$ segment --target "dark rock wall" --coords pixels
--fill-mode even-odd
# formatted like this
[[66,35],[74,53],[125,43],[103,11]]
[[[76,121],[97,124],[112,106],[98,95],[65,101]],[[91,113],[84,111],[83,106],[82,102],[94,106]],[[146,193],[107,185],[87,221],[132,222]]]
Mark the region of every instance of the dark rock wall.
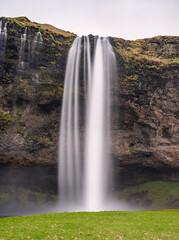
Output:
[[[76,35],[53,28],[54,27],[47,25],[42,25],[30,22],[27,18],[18,18],[16,19],[2,19],[3,27],[7,22],[7,40],[5,45],[1,44],[0,55],[0,94],[1,98],[0,105],[0,164],[25,165],[39,164],[46,165],[56,165],[57,155],[57,146],[59,130],[60,112],[63,90],[64,78],[68,49]],[[22,42],[21,38],[26,29],[27,35],[23,50],[22,47]],[[35,38],[40,30],[43,41],[35,42]]]
[[[112,85],[112,157],[114,168],[116,187],[121,183],[128,185],[153,180],[162,180],[177,181],[179,177],[177,172],[179,167],[178,146],[179,142],[178,125],[178,118],[179,114],[178,103],[179,55],[179,37],[157,37],[155,38],[132,41],[126,41],[122,39],[112,38],[110,40],[115,52],[117,67],[116,77]],[[57,166],[58,138],[65,69],[69,47],[77,35],[60,30],[48,25],[33,23],[26,18],[9,19],[1,18],[3,26],[7,21],[7,40],[5,45],[1,41],[0,50],[0,165],[28,166],[33,165],[46,165]],[[43,41],[34,47],[34,38],[40,30]],[[23,49],[21,43],[21,37],[27,27],[27,38]]]
[[116,174],[116,178],[119,178],[117,182],[123,181],[127,184],[132,184],[138,182],[144,182],[150,179],[175,181],[179,180],[178,167],[179,169],[179,122],[178,118],[179,84],[179,37],[156,37],[156,38],[133,41],[125,41],[121,39],[113,39],[112,43],[116,52],[117,66],[117,76],[114,85],[112,125],[112,151],[114,164],[116,168],[121,170],[121,175]]

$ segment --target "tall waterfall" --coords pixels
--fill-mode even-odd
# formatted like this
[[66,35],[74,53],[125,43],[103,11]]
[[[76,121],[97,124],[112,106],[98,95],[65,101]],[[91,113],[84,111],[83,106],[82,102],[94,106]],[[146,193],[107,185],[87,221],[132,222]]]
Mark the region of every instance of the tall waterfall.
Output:
[[68,57],[64,87],[63,101],[61,119],[59,147],[59,197],[61,205],[74,206],[79,206],[83,209],[88,210],[98,210],[103,209],[107,195],[110,176],[109,177],[110,139],[110,83],[112,80],[115,63],[115,57],[108,38],[95,37],[94,42],[94,52],[92,57],[92,48],[90,45],[89,36],[77,37],[74,41],[68,55]]
[[7,22],[2,23],[4,22],[1,20],[0,21],[0,43],[3,48],[4,48],[4,53],[6,49],[7,37]]
[[78,202],[80,200],[81,194],[82,170],[81,161],[79,133],[79,98],[78,94],[79,86],[79,68],[80,64],[81,44],[81,38],[76,38],[69,52],[66,71],[64,90],[63,99],[62,114],[60,131],[59,162],[59,174],[60,196],[60,201],[64,203],[74,202]]

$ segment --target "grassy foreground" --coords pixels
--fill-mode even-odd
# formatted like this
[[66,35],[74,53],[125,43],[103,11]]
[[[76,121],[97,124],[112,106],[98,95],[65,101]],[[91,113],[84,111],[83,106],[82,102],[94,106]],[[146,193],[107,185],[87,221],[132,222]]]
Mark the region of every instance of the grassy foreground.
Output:
[[179,239],[179,211],[175,210],[169,211],[154,211],[132,212],[99,212],[95,213],[91,212],[67,213],[45,214],[28,216],[3,218],[0,219],[0,240],[7,239],[73,239],[129,239],[133,240],[148,239],[159,240],[170,239],[172,240]]

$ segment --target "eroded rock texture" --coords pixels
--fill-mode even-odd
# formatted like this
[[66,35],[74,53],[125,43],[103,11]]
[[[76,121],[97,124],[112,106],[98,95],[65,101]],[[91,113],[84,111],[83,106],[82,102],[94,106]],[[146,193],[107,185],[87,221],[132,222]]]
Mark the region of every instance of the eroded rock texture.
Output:
[[[0,160],[1,164],[24,165],[40,164],[45,165],[56,165],[57,157],[57,146],[59,130],[60,112],[63,90],[64,78],[67,55],[70,46],[76,35],[55,28],[49,25],[42,25],[30,22],[27,18],[19,18],[15,19],[1,19],[3,27],[7,22],[7,40],[5,45],[1,44],[0,59],[1,63],[0,72],[0,94],[1,98],[0,107]],[[22,36],[26,30],[26,40],[22,49]],[[41,34],[39,37],[39,31]]]
[[179,148],[178,107],[179,93],[178,89],[179,83],[179,37],[157,37],[156,38],[133,41],[125,41],[121,39],[115,39],[113,44],[117,57],[117,78],[115,85],[113,103],[113,116],[112,151],[116,168],[121,169],[121,181],[130,182],[145,181],[146,177],[148,179],[177,181],[179,178],[178,172],[179,164]]

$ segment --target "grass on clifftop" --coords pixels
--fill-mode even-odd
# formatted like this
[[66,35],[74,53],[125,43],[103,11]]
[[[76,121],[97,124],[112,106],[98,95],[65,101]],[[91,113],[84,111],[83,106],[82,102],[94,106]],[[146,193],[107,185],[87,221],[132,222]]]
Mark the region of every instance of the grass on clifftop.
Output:
[[33,27],[41,30],[41,32],[44,31],[44,33],[52,34],[57,36],[60,35],[66,38],[71,37],[76,37],[76,34],[72,33],[68,31],[62,30],[53,26],[49,24],[44,24],[33,22],[32,22],[26,17],[18,17],[14,18],[8,17],[9,18],[1,17],[1,19],[5,19],[6,20],[10,23],[14,23],[20,27]]
[[67,213],[46,214],[18,217],[13,217],[0,219],[0,239],[52,239],[104,239],[137,240],[143,239],[162,240],[169,239],[173,240],[178,239],[179,233],[178,227],[179,211],[174,210],[172,211],[155,211],[133,212],[99,212],[95,213],[91,212]]
[[126,60],[124,61],[130,61],[132,58],[132,61],[138,61],[142,63],[156,65],[156,67],[159,66],[178,65],[179,63],[178,51],[179,43],[179,37],[177,36],[160,36],[156,37],[150,38],[135,40],[135,41],[120,39],[122,38],[113,38],[115,45],[114,50],[119,54]]

